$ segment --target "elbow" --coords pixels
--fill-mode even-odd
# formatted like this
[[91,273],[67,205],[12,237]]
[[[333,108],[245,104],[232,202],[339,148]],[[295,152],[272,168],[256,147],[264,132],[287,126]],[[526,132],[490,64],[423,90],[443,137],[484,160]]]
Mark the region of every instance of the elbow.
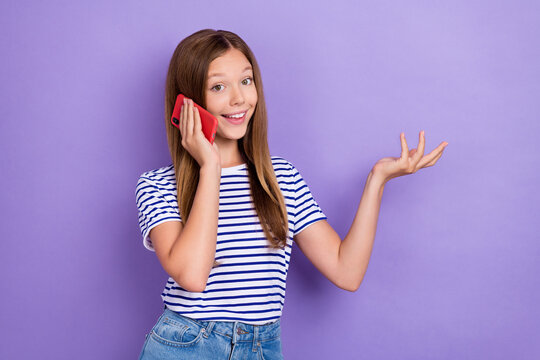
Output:
[[190,292],[203,292],[206,288],[207,279],[203,281],[203,280],[193,277],[189,277],[175,276],[177,277],[173,278],[178,285],[183,289]]
[[201,269],[197,269],[193,266],[189,264],[184,264],[184,266],[178,267],[174,273],[174,276],[170,275],[176,283],[184,290],[191,292],[203,292],[206,288],[209,276],[209,272],[203,271]]
[[344,290],[351,292],[356,292],[359,288],[362,282],[362,280],[361,280],[358,282],[350,283],[339,287],[342,288]]
[[192,292],[202,292],[206,289],[208,278],[209,277],[205,277],[204,280],[200,280],[194,284]]
[[190,281],[185,281],[181,282],[174,280],[185,290],[191,292],[199,292],[199,293],[204,291],[206,287],[206,282],[196,281],[194,280]]
[[328,277],[334,285],[343,290],[350,292],[356,292],[360,286],[364,276],[358,276],[361,274],[353,274],[349,271],[340,271],[338,275],[332,278]]
[[206,287],[206,283],[195,283],[194,285],[189,288],[191,289],[185,289],[191,292],[195,292],[200,293],[204,291]]

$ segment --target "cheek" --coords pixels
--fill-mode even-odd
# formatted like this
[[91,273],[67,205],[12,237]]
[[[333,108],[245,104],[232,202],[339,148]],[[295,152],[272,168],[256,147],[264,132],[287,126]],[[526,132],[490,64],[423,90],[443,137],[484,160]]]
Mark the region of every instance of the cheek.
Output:
[[206,110],[210,112],[213,115],[217,117],[221,114],[221,111],[224,107],[225,106],[218,101],[212,99],[208,99],[207,101],[207,105]]
[[258,97],[257,92],[255,87],[250,93],[250,101],[252,104],[256,104],[258,100]]

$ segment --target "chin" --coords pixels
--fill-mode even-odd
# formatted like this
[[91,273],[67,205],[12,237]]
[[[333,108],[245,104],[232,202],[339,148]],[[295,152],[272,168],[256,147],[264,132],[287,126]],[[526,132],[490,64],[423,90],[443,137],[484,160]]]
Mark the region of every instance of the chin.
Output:
[[219,134],[219,136],[224,139],[237,140],[242,138],[246,135],[249,122],[245,122],[242,126],[236,126],[228,124],[226,124],[220,128],[226,130],[221,132],[223,133]]
[[224,139],[231,140],[237,140],[241,139],[246,135],[246,131],[245,130],[241,132],[239,131],[231,131],[226,133],[221,136],[220,137]]

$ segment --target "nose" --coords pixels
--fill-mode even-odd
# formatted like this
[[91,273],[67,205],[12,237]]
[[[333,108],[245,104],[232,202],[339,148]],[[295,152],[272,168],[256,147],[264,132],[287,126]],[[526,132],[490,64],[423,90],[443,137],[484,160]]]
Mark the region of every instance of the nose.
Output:
[[236,106],[244,104],[245,101],[243,92],[242,91],[239,87],[236,86],[232,88],[231,93],[231,97],[230,102],[231,100],[231,106]]

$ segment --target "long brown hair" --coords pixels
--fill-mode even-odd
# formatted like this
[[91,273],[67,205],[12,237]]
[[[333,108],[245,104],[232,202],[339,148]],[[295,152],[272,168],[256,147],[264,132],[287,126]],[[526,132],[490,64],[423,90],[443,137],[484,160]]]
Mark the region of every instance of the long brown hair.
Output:
[[258,97],[258,101],[244,137],[238,140],[238,147],[242,157],[247,165],[250,187],[255,208],[265,235],[272,248],[283,248],[286,244],[288,229],[288,220],[285,202],[276,178],[270,156],[267,139],[267,116],[260,70],[253,54],[245,42],[236,34],[223,30],[203,29],[183,39],[175,49],[170,62],[166,80],[165,99],[165,122],[168,144],[176,176],[177,194],[180,215],[185,224],[189,216],[198,184],[200,167],[197,162],[181,144],[181,132],[171,124],[170,120],[177,95],[181,93],[206,109],[206,95],[205,90],[210,63],[230,49],[235,48],[242,52],[251,64]]

